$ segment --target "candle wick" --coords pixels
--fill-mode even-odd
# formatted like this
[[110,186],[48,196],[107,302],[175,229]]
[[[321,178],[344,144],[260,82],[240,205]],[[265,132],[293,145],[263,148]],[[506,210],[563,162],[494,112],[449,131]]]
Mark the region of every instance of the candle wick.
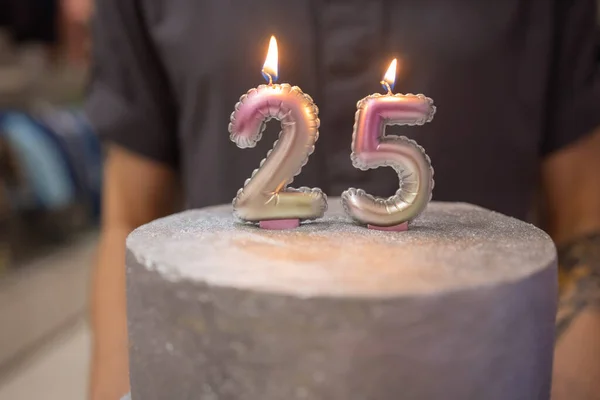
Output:
[[387,94],[389,95],[393,95],[392,89],[387,81],[382,81],[380,82],[387,90]]
[[263,69],[263,71],[262,69],[263,74],[267,76],[269,80],[268,85],[271,86],[273,85],[273,79],[271,75],[272,74],[270,74]]

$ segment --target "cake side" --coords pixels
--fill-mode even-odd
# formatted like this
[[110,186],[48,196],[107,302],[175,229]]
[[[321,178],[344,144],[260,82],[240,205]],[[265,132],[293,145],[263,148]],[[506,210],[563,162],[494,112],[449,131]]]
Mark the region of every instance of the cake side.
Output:
[[208,285],[194,280],[168,281],[158,272],[142,267],[129,252],[128,262],[129,288],[128,302],[130,349],[130,374],[133,400],[194,399],[266,400],[297,399],[323,400],[472,399],[501,400],[548,400],[550,391],[556,305],[556,276],[553,264],[521,280],[495,285],[445,293],[389,298],[347,298],[340,296],[304,298],[292,295]]

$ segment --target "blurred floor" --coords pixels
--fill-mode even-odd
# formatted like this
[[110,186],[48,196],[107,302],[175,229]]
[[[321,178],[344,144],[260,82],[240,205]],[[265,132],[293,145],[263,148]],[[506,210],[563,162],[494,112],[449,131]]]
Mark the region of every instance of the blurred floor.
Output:
[[66,246],[16,269],[0,280],[0,400],[84,400],[87,383],[88,360],[90,355],[89,334],[85,320],[91,267],[97,241],[97,233],[81,234]]
[[85,400],[88,381],[88,366],[90,355],[90,347],[89,331],[85,322],[80,320],[49,342],[18,367],[16,371],[10,373],[0,384],[0,400]]

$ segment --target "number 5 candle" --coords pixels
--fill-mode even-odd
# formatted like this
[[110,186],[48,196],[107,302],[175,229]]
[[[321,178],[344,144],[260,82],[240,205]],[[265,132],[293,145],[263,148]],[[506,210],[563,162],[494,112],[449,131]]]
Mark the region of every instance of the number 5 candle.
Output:
[[282,229],[295,227],[299,225],[300,220],[314,219],[322,217],[327,207],[327,198],[319,188],[304,188],[295,189],[286,187],[301,170],[314,150],[314,146],[319,134],[318,109],[309,95],[303,93],[299,87],[282,84],[275,84],[278,74],[278,56],[276,39],[272,36],[262,73],[268,83],[252,89],[242,96],[236,105],[229,125],[230,139],[241,148],[254,147],[260,139],[268,121],[277,118],[281,123],[281,132],[272,149],[237,194],[233,202],[234,212],[240,219],[250,222],[259,222],[261,227],[269,229]]
[[421,94],[393,94],[392,90],[395,80],[397,61],[393,60],[381,83],[387,91],[386,95],[374,94],[358,101],[353,135],[351,160],[355,168],[364,170],[387,166],[394,168],[399,176],[400,184],[396,194],[386,199],[374,197],[361,189],[350,188],[342,194],[342,203],[347,214],[357,221],[369,225],[369,228],[389,230],[406,230],[409,222],[418,216],[426,207],[431,198],[434,183],[431,162],[424,149],[414,141],[402,136],[385,136],[385,127],[391,125],[422,125],[432,120],[436,109],[431,99]]

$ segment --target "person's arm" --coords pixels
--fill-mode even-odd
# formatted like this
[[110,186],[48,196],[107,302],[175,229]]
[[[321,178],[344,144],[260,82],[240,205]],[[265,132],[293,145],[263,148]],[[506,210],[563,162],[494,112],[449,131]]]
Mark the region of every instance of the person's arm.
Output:
[[128,390],[127,340],[124,275],[125,236],[135,227],[163,215],[171,210],[178,162],[177,109],[167,76],[148,30],[149,23],[145,18],[145,7],[151,3],[132,0],[102,0],[95,3],[92,25],[92,75],[86,106],[86,112],[96,132],[109,146],[104,178],[104,195],[101,241],[93,285],[93,354],[90,392],[92,400],[119,400]]
[[560,293],[556,329],[555,364],[553,378],[553,400],[587,400],[597,399],[600,392],[600,128],[595,134],[548,158],[543,165],[543,173],[551,219],[550,233],[555,240],[559,250],[559,273]]
[[111,146],[106,160],[101,237],[93,282],[92,298],[93,358],[90,393],[92,400],[119,399],[129,391],[127,327],[126,322],[125,269],[124,268],[126,236],[136,227],[173,212],[175,203],[176,181],[172,169],[160,164],[146,159],[115,146]]
[[600,116],[598,112],[600,101],[600,86],[597,50],[596,0],[581,0],[574,2],[556,0],[554,58],[553,70],[549,78],[548,128],[542,147],[545,158],[541,169],[543,189],[548,213],[548,229],[559,249],[559,307],[556,322],[556,338],[552,400],[597,400],[600,392]]
[[542,175],[544,191],[548,209],[548,230],[560,249],[563,249],[578,238],[584,238],[600,233],[600,126],[594,132],[563,149],[547,157],[542,166]]

